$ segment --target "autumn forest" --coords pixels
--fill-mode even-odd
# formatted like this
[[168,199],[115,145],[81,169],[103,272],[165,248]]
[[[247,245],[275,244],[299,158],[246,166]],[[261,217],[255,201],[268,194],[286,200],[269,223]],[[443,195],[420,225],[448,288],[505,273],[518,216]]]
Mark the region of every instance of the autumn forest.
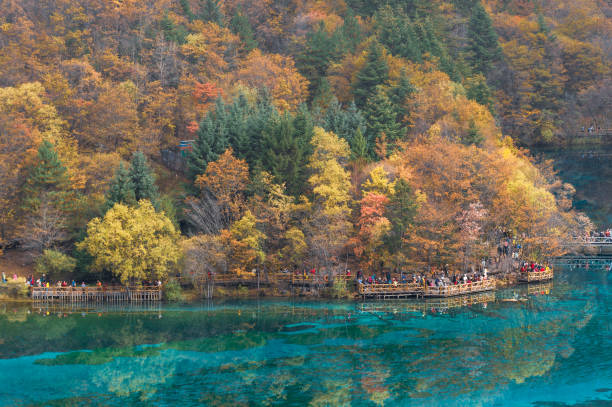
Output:
[[610,76],[612,8],[606,0],[7,0],[0,2],[0,248],[26,251],[37,272],[79,274],[123,281],[166,279],[169,275],[244,274],[256,270],[321,270],[336,274],[348,268],[370,270],[413,270],[448,264],[464,268],[495,252],[501,236],[516,236],[524,244],[524,255],[535,262],[558,252],[562,238],[594,227],[586,216],[573,208],[574,187],[559,180],[550,162],[532,158],[530,147],[565,144],[583,127],[605,123],[612,83]]

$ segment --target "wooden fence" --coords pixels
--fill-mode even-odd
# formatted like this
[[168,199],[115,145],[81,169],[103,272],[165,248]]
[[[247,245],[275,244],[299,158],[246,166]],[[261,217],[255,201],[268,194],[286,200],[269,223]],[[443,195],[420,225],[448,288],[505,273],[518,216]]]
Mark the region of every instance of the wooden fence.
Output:
[[548,271],[534,271],[522,272],[519,277],[519,281],[526,282],[545,281],[553,279],[554,275],[553,270],[549,269]]
[[488,279],[485,280],[462,284],[433,287],[425,287],[424,297],[449,297],[494,290],[496,289],[496,279]]
[[162,297],[161,287],[156,286],[146,287],[129,287],[121,286],[99,287],[31,287],[31,296],[34,301],[55,301],[78,302],[133,302],[160,301]]
[[494,290],[497,282],[493,279],[486,280],[462,284],[432,287],[414,283],[390,284],[359,284],[359,293],[362,297],[387,299],[394,298],[404,298],[413,296],[436,297],[449,297]]

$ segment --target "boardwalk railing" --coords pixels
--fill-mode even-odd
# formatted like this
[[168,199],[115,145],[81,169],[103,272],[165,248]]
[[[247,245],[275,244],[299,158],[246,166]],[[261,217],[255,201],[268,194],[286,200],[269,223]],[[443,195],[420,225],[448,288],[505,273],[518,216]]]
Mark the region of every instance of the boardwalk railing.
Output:
[[427,297],[449,297],[481,292],[495,290],[497,284],[494,279],[486,280],[462,284],[431,287],[415,283],[395,284],[359,284],[359,294],[364,297],[389,298],[398,298],[421,295]]
[[[209,284],[228,285],[248,285],[250,286],[258,284],[265,285],[276,282],[282,282],[295,285],[310,284],[318,284],[325,285],[330,284],[337,280],[349,281],[354,280],[354,276],[341,275],[331,276],[323,276],[319,275],[284,273],[270,273],[260,276],[259,281],[256,276],[240,276],[228,274],[217,274],[210,277],[201,278],[198,282],[203,285]],[[186,281],[190,278],[184,278]]]
[[612,246],[612,237],[600,236],[596,236],[592,237],[575,237],[563,243],[564,246]]
[[524,282],[544,281],[553,279],[554,275],[553,270],[549,269],[548,271],[534,271],[522,272],[519,277],[519,281]]
[[358,288],[359,294],[365,297],[397,298],[412,296],[423,293],[423,285],[415,283],[400,283],[396,284],[359,284]]
[[31,295],[33,300],[83,302],[119,302],[126,301],[130,302],[151,301],[159,301],[163,298],[161,288],[157,286],[146,287],[129,287],[121,286],[99,287],[31,287]]
[[448,297],[480,292],[495,290],[496,286],[496,281],[493,279],[485,280],[462,284],[434,287],[426,287],[424,294],[427,297]]

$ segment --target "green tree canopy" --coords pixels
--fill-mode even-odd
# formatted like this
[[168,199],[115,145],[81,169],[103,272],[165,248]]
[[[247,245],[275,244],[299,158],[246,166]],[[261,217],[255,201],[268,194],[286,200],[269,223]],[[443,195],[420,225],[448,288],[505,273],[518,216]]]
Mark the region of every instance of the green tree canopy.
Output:
[[491,19],[481,3],[481,1],[474,5],[468,26],[468,51],[470,55],[469,60],[475,71],[482,73],[486,75],[491,69],[494,62],[500,59],[502,55],[501,49],[498,43],[498,37],[493,27]]
[[353,88],[353,94],[355,98],[355,102],[358,107],[363,107],[369,98],[376,93],[376,86],[383,85],[389,80],[389,68],[383,56],[381,45],[373,40],[370,46],[366,62],[362,69],[357,74],[355,84]]
[[138,151],[133,154],[130,167],[129,174],[130,180],[133,187],[134,196],[136,201],[145,200],[149,200],[153,205],[157,205],[159,197],[159,193],[156,185],[155,184],[155,176],[148,163],[146,158],[142,152]]

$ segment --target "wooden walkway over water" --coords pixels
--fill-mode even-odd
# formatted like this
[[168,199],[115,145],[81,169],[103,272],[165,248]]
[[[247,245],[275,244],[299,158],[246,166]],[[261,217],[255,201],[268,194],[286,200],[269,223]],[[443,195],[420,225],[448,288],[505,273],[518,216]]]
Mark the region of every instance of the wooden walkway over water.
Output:
[[492,279],[462,284],[433,287],[415,283],[389,284],[360,284],[358,288],[360,295],[364,298],[393,299],[396,298],[421,297],[431,297],[444,298],[495,290],[496,286],[496,280]]
[[525,282],[529,283],[534,282],[538,282],[552,280],[554,276],[553,270],[551,269],[547,271],[532,271],[524,272],[520,273],[519,280],[521,282]]
[[575,237],[563,243],[562,246],[564,248],[569,252],[596,255],[612,255],[612,237],[607,237],[598,236],[594,237]]
[[554,265],[568,267],[572,269],[584,269],[603,270],[612,271],[612,255],[592,256],[588,256],[568,255],[551,259],[551,261]]
[[161,301],[162,297],[161,287],[156,286],[146,287],[131,287],[121,286],[99,287],[31,287],[31,296],[34,301],[52,301],[85,303],[90,302],[140,302]]

